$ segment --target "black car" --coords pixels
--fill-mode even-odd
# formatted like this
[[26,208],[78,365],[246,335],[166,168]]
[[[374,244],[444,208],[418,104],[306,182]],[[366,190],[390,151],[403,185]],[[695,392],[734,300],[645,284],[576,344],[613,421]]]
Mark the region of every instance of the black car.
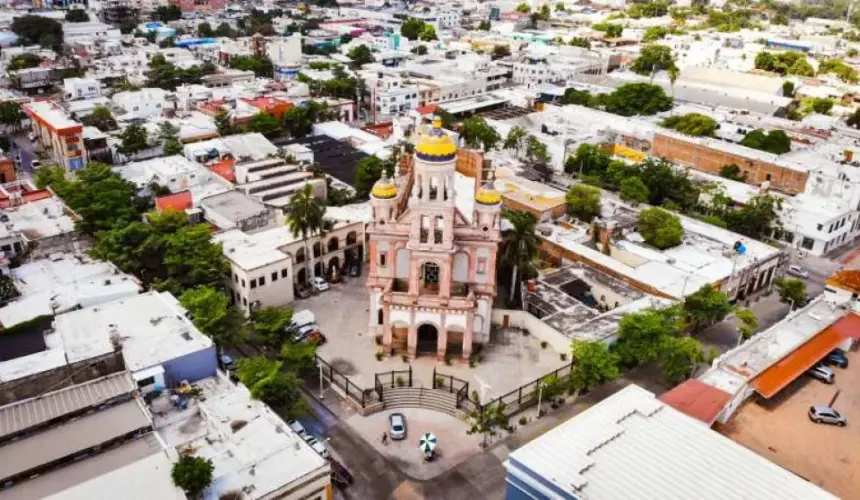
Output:
[[828,354],[822,361],[829,365],[834,365],[844,369],[848,367],[849,362],[844,352],[840,349],[835,349]]
[[331,457],[330,462],[332,480],[337,487],[344,488],[353,483],[353,478],[349,471],[344,466]]

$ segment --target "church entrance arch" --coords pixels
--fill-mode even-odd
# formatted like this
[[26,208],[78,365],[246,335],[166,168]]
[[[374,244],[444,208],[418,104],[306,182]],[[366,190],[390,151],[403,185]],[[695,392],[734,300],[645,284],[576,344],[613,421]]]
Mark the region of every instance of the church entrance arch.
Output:
[[418,327],[416,353],[419,354],[431,354],[435,355],[437,352],[437,345],[439,332],[436,326],[432,324],[423,324]]

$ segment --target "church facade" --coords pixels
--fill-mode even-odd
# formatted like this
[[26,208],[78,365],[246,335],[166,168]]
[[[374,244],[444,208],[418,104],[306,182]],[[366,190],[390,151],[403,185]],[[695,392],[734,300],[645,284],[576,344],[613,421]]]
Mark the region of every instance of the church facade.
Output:
[[[411,168],[398,179],[388,179],[385,175],[374,186],[371,196],[373,222],[368,226],[370,331],[381,338],[385,354],[405,353],[410,357],[433,353],[439,358],[459,356],[468,361],[474,344],[486,343],[489,339],[492,304],[496,293],[496,263],[500,238],[500,219],[501,197],[491,182],[476,191],[473,183],[471,192],[458,194],[455,186],[457,146],[436,119],[430,130],[422,134],[417,142]],[[466,195],[471,203],[455,203]]]

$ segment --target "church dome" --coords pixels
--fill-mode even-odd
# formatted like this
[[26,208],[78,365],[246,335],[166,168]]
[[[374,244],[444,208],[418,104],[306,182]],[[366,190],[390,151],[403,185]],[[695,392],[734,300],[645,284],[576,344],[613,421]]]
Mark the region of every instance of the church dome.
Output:
[[384,175],[373,186],[371,193],[374,198],[381,199],[391,199],[396,197],[398,193],[396,185]]
[[478,190],[475,197],[476,202],[483,205],[496,205],[501,203],[501,193],[496,189],[493,181],[490,181]]
[[455,159],[457,150],[457,146],[448,134],[442,128],[441,123],[441,119],[435,117],[431,130],[421,136],[416,147],[416,156],[420,159],[427,162],[447,162]]

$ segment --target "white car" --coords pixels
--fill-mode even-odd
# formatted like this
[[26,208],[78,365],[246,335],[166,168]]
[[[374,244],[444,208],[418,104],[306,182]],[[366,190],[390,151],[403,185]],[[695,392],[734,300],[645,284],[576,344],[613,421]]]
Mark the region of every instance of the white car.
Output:
[[34,170],[38,169],[41,165],[41,163],[39,160],[35,159],[32,159],[30,165],[31,169]]
[[798,265],[793,264],[788,267],[788,274],[806,279],[810,278],[809,277],[809,272],[805,269]]
[[302,436],[306,435],[306,430],[304,426],[299,422],[293,419],[288,419],[287,422],[290,428],[297,434]]
[[312,286],[317,290],[322,292],[328,290],[330,286],[323,278],[319,277],[314,277],[311,281]]
[[304,435],[303,438],[306,443],[311,446],[311,448],[324,458],[329,458],[330,456],[329,452],[325,446],[312,436],[308,435]]

